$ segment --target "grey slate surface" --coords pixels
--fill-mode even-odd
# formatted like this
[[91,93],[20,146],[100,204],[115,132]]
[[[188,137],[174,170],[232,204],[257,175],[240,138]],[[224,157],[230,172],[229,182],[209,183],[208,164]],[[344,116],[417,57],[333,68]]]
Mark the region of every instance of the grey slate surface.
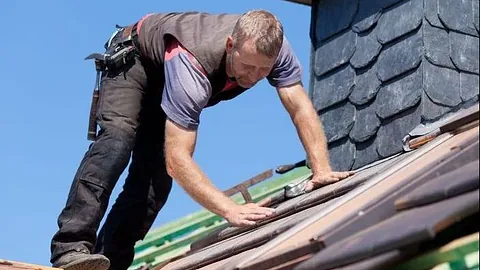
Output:
[[472,74],[464,73],[460,73],[460,91],[461,97],[463,101],[467,101],[472,99],[476,97],[477,97],[478,100],[479,90],[479,76]]
[[315,95],[321,98],[315,99],[315,105],[318,111],[329,107],[345,100],[346,100],[352,91],[355,85],[355,72],[349,65],[345,65],[345,66],[335,73],[329,75],[318,80],[315,84],[314,91],[314,95]]
[[362,158],[355,158],[354,164],[353,168],[358,168],[364,166],[373,162],[379,159],[380,159],[380,157],[377,151],[376,143],[375,141],[375,137],[372,137],[372,138],[364,142],[360,143],[356,143],[356,156]]
[[424,15],[426,19],[431,25],[442,28],[444,27],[438,16],[438,1],[440,0],[424,0]]
[[352,30],[348,30],[338,36],[334,39],[322,43],[321,47],[317,49],[316,54],[316,63],[317,63],[314,67],[315,72],[318,77],[348,62],[353,55],[355,51],[356,35]]
[[362,105],[367,103],[374,98],[381,87],[381,82],[378,78],[376,74],[376,68],[371,68],[363,72],[357,72],[355,79],[355,86],[352,92],[349,97],[349,100],[353,103],[357,105]]
[[382,49],[382,45],[378,41],[375,36],[370,33],[365,33],[361,34],[358,34],[356,48],[355,52],[353,56],[350,60],[352,66],[357,69],[365,67],[373,61],[374,61]]
[[323,40],[327,39],[332,36],[349,27],[357,11],[358,4],[358,0],[325,0],[318,3],[318,15],[316,19],[317,29],[316,35],[318,40]]
[[437,120],[443,115],[450,111],[451,109],[450,107],[439,104],[433,102],[428,95],[424,92],[422,94],[422,119],[428,121],[433,121]]
[[329,144],[329,151],[331,162],[332,168],[336,168],[339,170],[344,170],[346,171],[352,169],[355,159],[355,154],[356,150],[355,145],[349,138],[346,138]]
[[329,142],[333,142],[340,139],[344,138],[348,136],[354,124],[356,111],[355,106],[347,101],[347,104],[340,104],[336,106],[331,107],[331,109],[323,114],[322,113],[321,120],[323,122],[328,122],[333,124],[324,127],[324,130]]
[[383,5],[381,1],[377,0],[359,0],[359,4],[358,11],[354,19],[352,27],[353,31],[360,33],[368,30],[376,24],[382,13],[381,9]]
[[402,140],[405,135],[402,131],[408,130],[408,131],[412,130],[420,123],[421,115],[421,111],[419,105],[408,110],[398,114],[389,119],[382,124],[377,133],[377,150],[378,154],[382,157],[387,157],[397,153],[401,152],[402,148]]
[[[342,123],[338,123],[339,117],[327,116],[322,123],[327,127],[332,162],[335,170],[353,169],[382,157],[402,151],[401,140],[415,126],[436,121],[461,108],[470,106],[478,102],[479,62],[478,11],[478,0],[341,0],[321,0],[315,6],[317,18],[312,18],[312,40],[314,47],[312,66],[312,97],[319,115],[344,112],[338,106],[355,106],[354,123],[347,137],[345,133],[351,125],[351,110]],[[375,112],[377,119],[367,112]]]
[[478,33],[480,31],[479,28],[479,1],[473,1],[473,10],[474,26]]
[[422,13],[423,0],[405,0],[388,9],[383,12],[383,16],[379,19],[377,29],[377,38],[380,43],[385,44],[417,28],[421,25],[423,12]]
[[386,47],[379,55],[377,65],[377,72],[379,79],[383,82],[387,81],[391,79],[415,68],[421,63],[423,51],[423,42],[422,31],[417,30],[409,36],[396,43]]
[[422,73],[420,68],[409,74],[404,74],[393,83],[383,86],[378,93],[375,103],[376,111],[378,116],[383,119],[389,118],[403,111],[416,105],[420,101],[422,89]]
[[[356,120],[350,133],[350,138],[354,141],[359,143],[364,142],[369,139],[374,135],[375,135],[377,131],[381,124],[380,119],[377,117],[374,106],[370,106],[360,106],[357,111]],[[352,108],[355,109],[355,107]]]
[[474,73],[479,74],[479,41],[478,37],[470,36],[455,32],[450,32],[451,54],[452,60],[456,67],[460,70]]
[[451,68],[456,69],[452,62],[450,58],[450,48],[449,35],[446,29],[431,26],[429,22],[424,22],[424,28],[423,28],[425,52],[425,58],[430,62],[435,65]]
[[441,21],[447,28],[467,34],[479,36],[476,30],[474,26],[473,9],[473,3],[477,0],[438,0],[438,15]]
[[461,103],[460,90],[460,81],[459,72],[455,70],[435,66],[426,61],[422,64],[424,64],[424,69],[425,91],[432,101],[436,103],[452,107],[457,105]]

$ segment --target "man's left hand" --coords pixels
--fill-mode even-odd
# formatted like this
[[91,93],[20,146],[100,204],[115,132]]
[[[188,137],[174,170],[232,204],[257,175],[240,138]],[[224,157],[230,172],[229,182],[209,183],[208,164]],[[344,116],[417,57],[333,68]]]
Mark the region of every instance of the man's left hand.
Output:
[[340,172],[324,171],[320,171],[318,172],[313,174],[313,175],[312,179],[308,182],[307,182],[305,191],[308,192],[312,191],[314,189],[337,182],[350,176],[354,174],[354,172],[352,171]]

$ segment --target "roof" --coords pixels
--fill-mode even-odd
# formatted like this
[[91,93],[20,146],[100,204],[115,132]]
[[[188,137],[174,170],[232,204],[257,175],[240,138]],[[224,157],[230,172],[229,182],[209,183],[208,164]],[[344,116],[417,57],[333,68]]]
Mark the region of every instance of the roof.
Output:
[[285,1],[301,4],[311,6],[312,4],[312,0],[285,0]]
[[4,260],[0,259],[0,270],[62,270],[58,268],[55,268],[47,267],[43,266],[30,264],[8,260]]
[[[479,154],[478,105],[459,111],[454,117],[437,124],[437,128],[426,137],[414,138],[425,143],[413,150],[407,148],[401,153],[357,169],[355,176],[318,189],[312,192],[274,203],[277,213],[275,217],[253,227],[242,228],[228,227],[226,223],[194,241],[182,251],[181,255],[155,267],[143,268],[172,270],[189,269],[316,269],[376,269],[380,266],[397,265],[395,269],[414,269],[413,265],[426,262],[430,268],[443,263],[457,260],[477,264],[471,254],[478,254],[478,229],[474,220],[478,218]],[[289,180],[299,179],[291,175],[309,175],[309,170],[303,167],[290,172]],[[281,189],[268,195],[278,197]]]

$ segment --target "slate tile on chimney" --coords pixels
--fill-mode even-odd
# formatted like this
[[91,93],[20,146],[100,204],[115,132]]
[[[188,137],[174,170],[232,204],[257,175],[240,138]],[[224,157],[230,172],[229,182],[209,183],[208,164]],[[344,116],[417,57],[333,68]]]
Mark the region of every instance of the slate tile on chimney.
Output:
[[377,67],[377,74],[379,79],[384,82],[410,70],[414,69],[420,65],[423,53],[423,44],[422,31],[415,31],[398,42],[386,48],[384,48],[380,54],[376,63]]
[[444,28],[445,27],[440,20],[438,16],[438,1],[440,0],[424,0],[424,11],[426,20],[432,25],[436,27]]
[[376,134],[377,131],[381,124],[380,120],[376,115],[374,103],[357,107],[355,118],[355,122],[349,136],[355,143],[363,142],[366,141]]
[[382,14],[382,10],[383,6],[382,0],[359,0],[359,4],[358,11],[354,19],[352,27],[353,31],[360,33],[368,30],[375,25]]
[[331,107],[327,110],[321,113],[320,117],[324,128],[325,134],[327,138],[328,143],[333,142],[348,136],[354,124],[355,118],[355,114],[356,110],[354,105],[347,101]]
[[434,64],[439,66],[448,67],[454,69],[455,67],[452,62],[450,58],[450,49],[449,36],[448,32],[444,29],[431,26],[428,22],[424,22],[423,28],[424,30],[424,36],[425,56],[428,61]]
[[316,20],[316,36],[319,41],[322,41],[336,34],[349,27],[357,10],[358,4],[358,0],[323,0],[318,2],[318,6],[317,8],[318,12]]
[[360,143],[356,143],[356,151],[354,164],[352,169],[357,169],[364,166],[376,161],[380,159],[379,154],[378,156],[375,140],[376,136],[373,137],[367,141]]
[[[475,28],[474,24],[472,0],[443,0],[438,0],[438,15],[443,24],[449,29],[472,35],[478,36],[478,33]],[[479,0],[473,0],[474,2]]]
[[355,73],[353,69],[348,64],[341,68],[341,69],[326,76],[320,78],[316,76],[314,84],[314,104],[317,111],[323,110],[333,105],[343,101],[348,98],[353,89],[355,85]]
[[479,76],[474,74],[470,74],[461,72],[460,75],[460,91],[461,97],[464,102],[472,99],[479,96]]
[[401,76],[395,81],[386,85],[382,86],[377,95],[375,102],[376,111],[378,116],[382,119],[388,118],[400,112],[408,109],[416,105],[420,100],[423,87],[422,72],[422,68],[417,68],[417,69]]
[[[374,61],[378,56],[382,48],[382,46],[377,40],[373,30],[369,32],[357,34],[357,38],[356,49],[354,54],[350,60],[353,67],[357,69],[366,67],[366,66]],[[448,35],[447,38],[448,41]],[[448,56],[448,50],[447,53]]]
[[377,65],[373,65],[372,67],[362,72],[358,72],[355,81],[355,86],[352,92],[349,97],[349,100],[353,103],[357,105],[361,105],[365,104],[374,98],[378,92],[381,86],[381,82],[378,78],[376,69]]
[[335,142],[329,145],[329,153],[330,163],[333,170],[338,171],[344,171],[351,170],[354,162],[356,149],[355,148],[355,144],[353,144],[347,137],[343,139]]
[[478,33],[479,31],[480,33],[479,26],[479,3],[480,1],[476,0],[472,0],[473,10],[474,26]]
[[453,62],[456,67],[462,71],[465,71],[474,73],[479,74],[479,38],[451,31],[449,34],[450,38],[450,42],[451,46],[450,55]]
[[314,70],[316,75],[320,76],[348,62],[353,55],[355,51],[356,45],[356,35],[353,31],[349,30],[332,39],[319,46],[316,51]]
[[377,145],[377,151],[381,158],[385,158],[402,151],[402,140],[404,136],[405,136],[419,124],[421,123],[421,105],[416,105],[418,106],[413,107],[408,110],[402,112],[385,121],[379,129],[377,133],[376,143]]
[[452,69],[440,67],[433,65],[427,61],[424,61],[424,86],[426,94],[428,95],[433,102],[443,105],[453,107],[461,103],[459,75],[458,71]]
[[389,10],[385,11],[379,20],[376,30],[378,41],[383,44],[387,43],[393,40],[418,28],[422,24],[423,10],[423,0],[405,0],[393,6]]
[[438,120],[446,113],[448,112],[453,108],[439,104],[438,104],[432,101],[424,91],[422,94],[422,119],[426,120],[428,122],[432,122]]

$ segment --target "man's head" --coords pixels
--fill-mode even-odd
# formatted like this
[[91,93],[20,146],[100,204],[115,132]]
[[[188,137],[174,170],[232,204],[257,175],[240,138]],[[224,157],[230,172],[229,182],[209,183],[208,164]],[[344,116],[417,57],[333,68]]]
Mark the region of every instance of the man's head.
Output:
[[249,88],[253,86],[260,80],[266,77],[270,72],[274,64],[283,42],[283,27],[276,17],[272,14],[263,10],[254,10],[246,13],[241,16],[235,26],[232,35],[227,39],[226,46],[227,57],[226,62],[227,73],[229,77],[234,77],[239,85],[245,88]]

